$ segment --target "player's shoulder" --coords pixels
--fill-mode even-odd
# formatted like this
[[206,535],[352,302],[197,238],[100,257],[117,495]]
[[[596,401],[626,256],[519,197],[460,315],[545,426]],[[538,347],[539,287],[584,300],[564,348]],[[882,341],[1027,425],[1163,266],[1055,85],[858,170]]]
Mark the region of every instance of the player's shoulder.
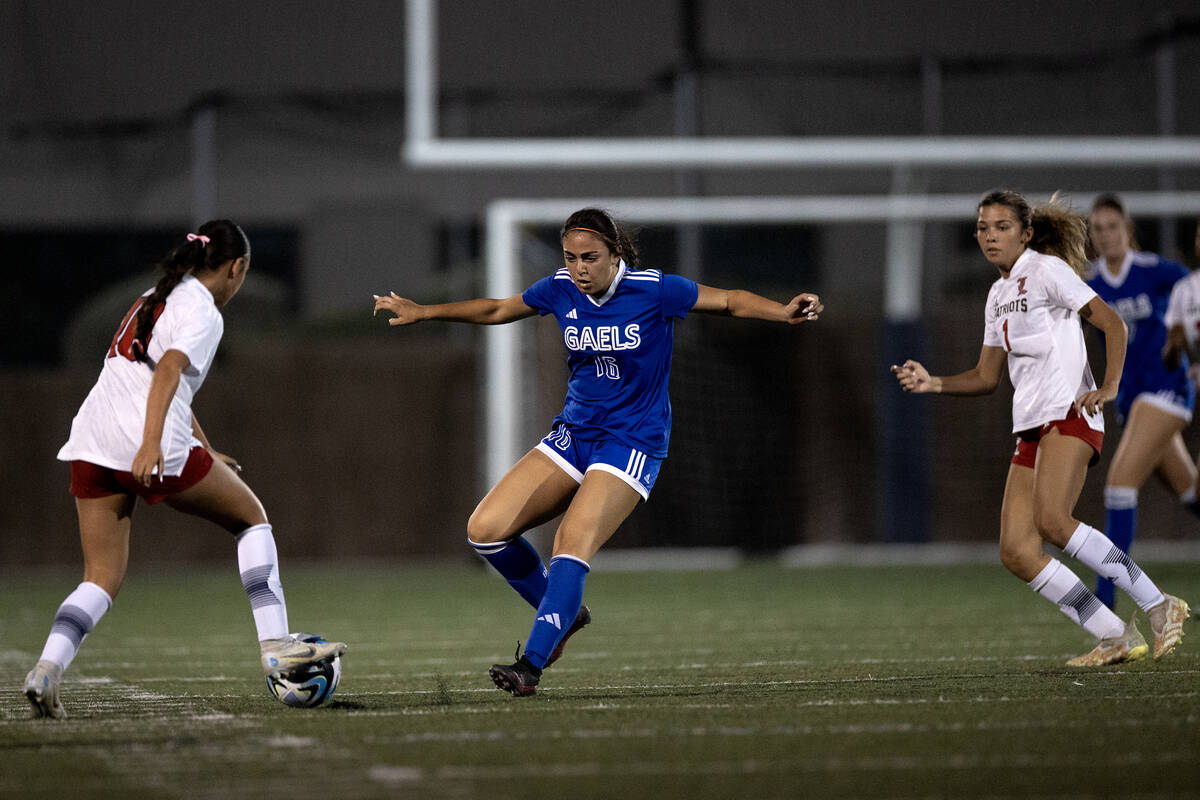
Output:
[[1131,256],[1131,265],[1138,268],[1153,268],[1158,266],[1165,261],[1156,254],[1151,252],[1139,251],[1134,251]]
[[664,277],[662,271],[658,269],[648,269],[640,268],[638,269],[627,269],[624,276],[624,279],[637,282],[656,283],[661,283]]

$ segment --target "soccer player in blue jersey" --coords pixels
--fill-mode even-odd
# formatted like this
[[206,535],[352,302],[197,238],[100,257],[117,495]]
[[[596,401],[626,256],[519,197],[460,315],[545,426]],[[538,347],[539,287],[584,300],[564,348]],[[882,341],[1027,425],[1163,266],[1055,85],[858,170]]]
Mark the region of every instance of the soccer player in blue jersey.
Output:
[[[1192,417],[1194,392],[1185,355],[1172,369],[1165,366],[1161,355],[1167,338],[1164,317],[1173,285],[1190,272],[1182,265],[1136,249],[1132,222],[1118,197],[1104,194],[1093,203],[1089,219],[1091,243],[1098,256],[1089,266],[1089,286],[1118,313],[1128,328],[1128,352],[1114,409],[1123,431],[1108,472],[1104,494],[1107,536],[1123,551],[1128,552],[1135,536],[1139,490],[1153,471],[1187,508],[1200,515],[1195,487],[1197,473],[1181,433]],[[1112,581],[1098,578],[1096,595],[1111,608],[1116,600]]]
[[[672,356],[674,321],[695,312],[798,324],[817,319],[823,308],[816,294],[800,293],[784,305],[747,291],[717,289],[656,270],[638,268],[637,251],[630,236],[603,210],[587,208],[570,215],[560,232],[565,266],[518,294],[504,299],[479,299],[423,306],[394,294],[375,297],[375,310],[393,313],[392,326],[434,319],[484,324],[508,323],[538,314],[553,314],[562,331],[569,371],[566,400],[548,435],[514,465],[478,505],[467,524],[468,541],[537,612],[524,651],[512,665],[495,664],[488,672],[498,687],[518,697],[534,695],[543,670],[557,659],[567,638],[590,622],[590,611],[581,603],[590,560],[640,502],[648,499],[668,450],[672,414],[667,389]],[[561,515],[548,570],[522,533]]]

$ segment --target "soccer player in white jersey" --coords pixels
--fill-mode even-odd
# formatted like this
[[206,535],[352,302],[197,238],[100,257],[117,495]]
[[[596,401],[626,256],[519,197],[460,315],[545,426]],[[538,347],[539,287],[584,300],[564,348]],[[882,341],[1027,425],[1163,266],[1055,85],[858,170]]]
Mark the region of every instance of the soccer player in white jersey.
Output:
[[[783,305],[747,291],[715,289],[678,276],[638,268],[637,251],[629,235],[602,209],[582,209],[569,216],[560,233],[565,267],[532,285],[524,293],[503,299],[479,299],[425,306],[393,294],[375,297],[375,310],[393,313],[392,326],[434,319],[486,324],[508,323],[538,314],[553,314],[562,331],[569,371],[566,400],[551,432],[519,461],[480,502],[466,525],[469,542],[537,612],[524,652],[513,665],[496,664],[488,671],[496,686],[516,696],[534,695],[543,670],[557,659],[567,638],[591,621],[582,597],[590,560],[640,502],[648,499],[667,451],[672,417],[667,389],[672,353],[674,321],[695,312],[797,324],[817,319],[822,306],[817,295],[802,292]],[[522,533],[561,514],[548,570]]]
[[[1186,358],[1167,370],[1162,358],[1166,335],[1165,314],[1172,287],[1189,273],[1184,265],[1136,249],[1133,223],[1118,197],[1104,194],[1094,201],[1089,217],[1089,229],[1093,248],[1099,255],[1088,266],[1088,284],[1122,318],[1128,331],[1127,356],[1113,410],[1123,428],[1105,483],[1106,535],[1122,550],[1128,553],[1136,532],[1139,490],[1153,471],[1184,506],[1200,516],[1200,505],[1195,494],[1196,470],[1181,433],[1192,417],[1195,390],[1188,376]],[[1096,595],[1111,608],[1116,598],[1112,582],[1098,577]]]
[[[1043,540],[1054,544],[1127,592],[1149,617],[1154,636],[1154,658],[1162,658],[1178,644],[1189,609],[1185,601],[1163,593],[1139,567],[1101,532],[1072,517],[1089,465],[1097,460],[1103,437],[1103,405],[1116,397],[1125,354],[1125,328],[1120,318],[1083,282],[1085,227],[1082,219],[1054,203],[1033,210],[1021,195],[1008,189],[986,193],[978,204],[976,238],[985,258],[1000,272],[988,295],[982,351],[972,370],[945,377],[932,376],[922,364],[911,360],[892,368],[905,392],[962,395],[990,394],[997,387],[1005,363],[1014,389],[1012,416],[1017,445],[1010,465],[1001,512],[1000,552],[1003,566],[1053,603],[1068,617],[1100,640],[1092,651],[1067,662],[1071,666],[1095,666],[1141,659],[1150,649],[1132,619],[1126,626],[1065,564],[1043,552]],[[1107,359],[1104,382],[1097,388],[1087,358],[1080,320],[1081,316],[1105,333]]]
[[343,653],[344,643],[308,644],[290,636],[273,532],[260,501],[238,475],[237,462],[211,448],[189,404],[208,373],[223,332],[222,308],[234,297],[242,285],[250,264],[250,243],[241,228],[226,219],[206,222],[160,262],[164,276],[130,308],[109,345],[99,378],[73,420],[69,439],[57,456],[71,465],[70,492],[75,495],[84,563],[83,582],[61,603],[39,660],[27,676],[23,689],[36,717],[64,718],[59,682],[85,638],[111,606],[121,586],[127,567],[132,514],[138,497],[213,521],[235,536],[240,576],[251,602],[264,672],[271,677],[289,673]]
[[[1194,271],[1176,283],[1172,290],[1164,320],[1167,330],[1162,357],[1168,371],[1179,367],[1186,358],[1190,359],[1189,377],[1194,383],[1200,381],[1200,271]],[[1195,258],[1200,261],[1200,219],[1198,219],[1194,241]],[[1200,489],[1200,476],[1193,486],[1193,497]]]

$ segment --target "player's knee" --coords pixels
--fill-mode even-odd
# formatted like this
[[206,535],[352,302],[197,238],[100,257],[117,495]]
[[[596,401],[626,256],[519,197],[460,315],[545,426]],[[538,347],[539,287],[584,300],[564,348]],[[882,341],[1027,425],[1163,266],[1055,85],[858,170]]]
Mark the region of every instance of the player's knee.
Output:
[[1037,553],[1041,551],[1040,542],[1033,547],[1026,542],[1008,542],[1001,540],[999,552],[1001,562],[1006,569],[1013,574],[1020,575],[1027,571],[1027,567],[1035,560]]
[[497,516],[481,506],[476,508],[469,518],[467,524],[467,537],[470,542],[481,544],[498,542],[509,538],[507,528]]
[[1034,513],[1034,523],[1037,530],[1042,539],[1060,547],[1064,546],[1077,525],[1069,516],[1056,510],[1040,510]]

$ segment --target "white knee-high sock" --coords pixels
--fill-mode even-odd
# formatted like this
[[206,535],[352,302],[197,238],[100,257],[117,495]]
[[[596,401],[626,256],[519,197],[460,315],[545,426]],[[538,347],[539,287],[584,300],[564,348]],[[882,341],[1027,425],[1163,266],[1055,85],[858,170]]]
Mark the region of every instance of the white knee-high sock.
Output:
[[85,638],[112,605],[112,599],[105,590],[95,583],[84,581],[63,601],[57,611],[51,629],[40,658],[60,665],[65,670],[72,661]]
[[1064,548],[1064,552],[1076,558],[1101,576],[1110,580],[1133,599],[1141,609],[1145,611],[1163,601],[1164,595],[1143,571],[1103,533],[1081,522]]
[[250,599],[259,640],[282,638],[289,634],[286,605],[279,575],[278,556],[271,525],[265,523],[248,528],[237,536],[237,551],[239,571],[243,585]]
[[1121,635],[1125,628],[1124,623],[1088,589],[1072,571],[1056,559],[1052,559],[1028,584],[1033,590],[1055,603],[1066,616],[1089,632],[1099,638],[1108,638]]

